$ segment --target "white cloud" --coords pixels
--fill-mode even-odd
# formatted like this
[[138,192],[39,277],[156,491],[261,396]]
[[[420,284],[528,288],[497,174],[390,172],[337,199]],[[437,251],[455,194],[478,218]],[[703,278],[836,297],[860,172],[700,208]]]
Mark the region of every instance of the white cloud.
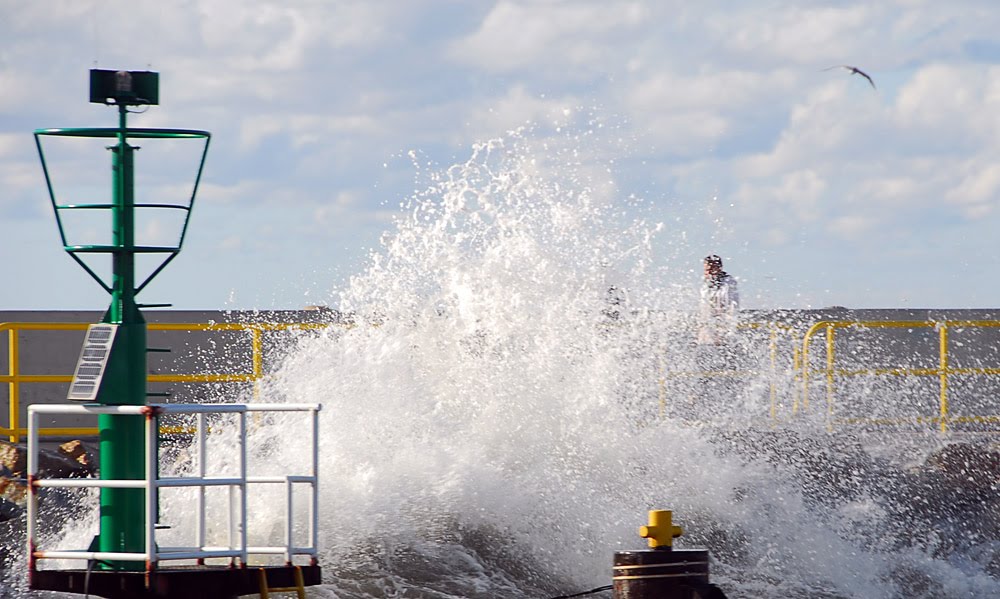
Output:
[[866,234],[874,230],[878,224],[878,219],[862,214],[852,214],[833,218],[828,225],[829,229],[836,234],[844,238],[851,240],[858,239],[861,235]]
[[485,139],[533,123],[543,123],[547,125],[557,126],[571,121],[571,114],[579,102],[573,97],[548,98],[541,95],[529,93],[523,85],[513,85],[505,94],[493,100],[489,105],[468,107],[464,120],[469,137],[479,140]]
[[808,164],[815,165],[836,156],[848,158],[871,141],[871,131],[878,128],[883,116],[877,100],[869,94],[860,96],[850,93],[849,86],[845,81],[827,83],[808,91],[803,99],[791,105],[788,124],[781,132],[774,147],[769,152],[746,156],[739,161],[739,174],[746,176],[771,176]]
[[765,72],[709,71],[699,73],[681,72],[661,69],[634,79],[625,90],[622,100],[631,119],[646,131],[657,144],[678,154],[705,154],[715,143],[756,124],[755,119],[768,112],[776,98],[780,97],[794,87],[796,80],[786,71]]
[[819,6],[784,6],[780,11],[774,11],[759,5],[741,10],[725,11],[716,18],[710,20],[706,23],[718,40],[735,53],[764,55],[800,64],[815,64],[822,61],[828,61],[835,48],[841,51],[844,44],[857,45],[862,38],[874,35],[874,31],[867,25],[874,17],[875,8],[863,5],[846,5],[841,7]]
[[449,55],[455,61],[492,71],[513,71],[525,68],[554,68],[558,65],[588,69],[602,63],[606,53],[602,38],[638,28],[643,22],[645,7],[638,2],[608,4],[591,2],[562,2],[532,3],[503,0],[496,3],[476,32],[454,43]]
[[[859,90],[848,81],[827,82],[812,90],[791,108],[789,121],[774,146],[765,152],[736,158],[731,164],[740,181],[737,196],[741,201],[780,203],[797,196],[810,199],[787,213],[803,221],[822,216],[832,235],[854,238],[881,227],[898,232],[901,218],[908,228],[943,226],[938,217],[949,214],[962,219],[979,218],[992,212],[1000,199],[1000,173],[996,168],[998,117],[996,71],[989,67],[933,64],[916,71],[893,99]],[[799,176],[803,171],[814,173],[824,185],[808,185],[809,179]],[[763,223],[767,220],[750,211],[748,217]]]
[[369,114],[334,115],[297,115],[292,117],[289,122],[293,145],[299,147],[317,144],[333,138],[346,136],[359,137],[380,135],[384,132],[384,128],[379,119]]
[[357,193],[349,191],[340,191],[331,201],[316,206],[313,210],[313,219],[317,225],[325,226],[336,224],[343,219],[353,209],[357,208],[359,198]]
[[935,136],[939,143],[955,144],[970,149],[983,142],[995,145],[1000,134],[1000,67],[992,67],[934,64],[918,70],[912,78],[899,92],[894,113],[896,124],[901,130],[916,129]]
[[1000,160],[995,156],[987,162],[975,160],[957,170],[956,175],[958,179],[957,185],[946,193],[945,199],[958,207],[967,218],[981,218],[997,209],[1000,204]]
[[238,235],[231,235],[223,238],[218,242],[218,248],[225,251],[238,251],[243,249],[245,244],[242,236]]
[[783,175],[774,183],[752,185],[747,183],[740,187],[735,196],[742,210],[761,215],[770,220],[776,220],[794,227],[798,223],[813,222],[822,216],[821,201],[829,185],[821,175],[812,170],[800,170]]
[[874,174],[855,185],[858,190],[857,198],[859,202],[869,203],[873,202],[885,205],[892,209],[902,209],[909,199],[920,197],[926,192],[929,181],[927,179],[921,180],[911,176],[911,173],[920,169],[919,164],[901,162],[895,163],[894,168],[883,169],[897,174],[880,175]]
[[309,43],[314,41],[309,31],[307,16],[302,14],[301,10],[291,6],[218,1],[201,3],[199,7],[202,42],[208,51],[221,52],[227,59],[223,66],[243,71],[252,70],[263,72],[286,70],[301,66]]
[[39,81],[37,76],[23,70],[18,70],[10,65],[0,64],[0,90],[4,90],[0,94],[0,113],[12,114],[29,102],[34,91],[39,88]]
[[233,184],[221,184],[208,181],[203,181],[199,189],[197,201],[213,203],[230,204],[242,201],[254,200],[260,197],[266,190],[266,185],[258,180],[250,179],[244,179]]
[[24,135],[10,133],[6,134],[0,134],[0,159],[7,160],[24,156],[24,148],[27,137]]
[[262,114],[240,120],[239,139],[239,145],[242,150],[247,150],[255,148],[268,138],[279,134],[287,129],[287,120],[280,115]]

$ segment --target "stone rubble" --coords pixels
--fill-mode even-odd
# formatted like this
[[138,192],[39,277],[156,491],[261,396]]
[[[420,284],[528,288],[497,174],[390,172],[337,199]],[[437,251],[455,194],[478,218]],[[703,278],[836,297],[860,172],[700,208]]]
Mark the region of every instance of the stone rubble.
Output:
[[[18,517],[23,513],[27,492],[27,444],[14,444],[0,441],[0,523]],[[97,469],[93,451],[81,440],[72,440],[58,446],[54,449],[42,448],[39,452],[39,474],[44,477],[69,478],[88,478],[96,475]]]

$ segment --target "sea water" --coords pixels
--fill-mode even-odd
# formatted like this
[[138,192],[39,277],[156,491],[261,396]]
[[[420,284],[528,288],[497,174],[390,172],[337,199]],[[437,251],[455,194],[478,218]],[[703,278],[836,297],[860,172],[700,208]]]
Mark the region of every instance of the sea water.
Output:
[[[692,329],[693,294],[680,281],[684,266],[662,264],[654,240],[676,234],[639,199],[619,197],[611,161],[582,153],[596,131],[593,122],[576,132],[540,135],[528,128],[475,146],[469,158],[445,169],[421,169],[420,188],[399,206],[399,216],[367,263],[329,302],[352,322],[301,335],[290,344],[282,361],[251,401],[321,403],[320,559],[325,581],[310,596],[346,598],[540,598],[578,592],[609,584],[613,553],[644,548],[637,532],[649,509],[670,509],[685,531],[676,546],[709,548],[713,581],[731,597],[1000,597],[1000,584],[988,574],[993,548],[989,538],[962,543],[948,537],[948,523],[963,516],[944,507],[923,518],[906,509],[905,460],[892,461],[886,444],[831,434],[809,419],[776,423],[769,418],[772,387],[788,388],[791,375],[768,368],[768,343],[736,335],[725,349],[699,347]],[[301,472],[310,457],[305,422],[284,415],[254,432],[255,457],[269,472]],[[731,362],[760,374],[729,379],[693,378],[666,391],[670,367]],[[252,529],[282,521],[282,503],[267,495],[251,502]],[[192,526],[190,501],[164,499],[162,518],[181,530]],[[162,468],[176,473],[191,467],[180,450]],[[85,522],[63,536],[90,538]],[[224,447],[232,435],[219,426],[214,443]],[[231,458],[218,451],[216,469],[232,468]],[[932,521],[940,530],[916,527]]]

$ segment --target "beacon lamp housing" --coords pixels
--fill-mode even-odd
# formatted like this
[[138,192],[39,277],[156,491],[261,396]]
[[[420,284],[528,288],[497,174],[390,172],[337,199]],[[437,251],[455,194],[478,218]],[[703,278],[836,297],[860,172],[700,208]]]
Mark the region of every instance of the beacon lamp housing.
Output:
[[148,71],[122,71],[95,69],[90,69],[90,102],[111,105],[158,105],[158,85],[159,73]]

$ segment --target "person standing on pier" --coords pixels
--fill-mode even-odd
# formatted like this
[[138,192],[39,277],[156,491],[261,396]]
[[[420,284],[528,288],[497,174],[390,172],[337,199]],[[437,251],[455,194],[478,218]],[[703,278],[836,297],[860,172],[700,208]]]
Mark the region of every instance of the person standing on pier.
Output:
[[704,258],[704,279],[701,290],[700,320],[697,341],[703,345],[718,345],[723,343],[726,336],[734,331],[739,307],[739,297],[736,279],[723,270],[723,262],[719,256],[713,254]]

